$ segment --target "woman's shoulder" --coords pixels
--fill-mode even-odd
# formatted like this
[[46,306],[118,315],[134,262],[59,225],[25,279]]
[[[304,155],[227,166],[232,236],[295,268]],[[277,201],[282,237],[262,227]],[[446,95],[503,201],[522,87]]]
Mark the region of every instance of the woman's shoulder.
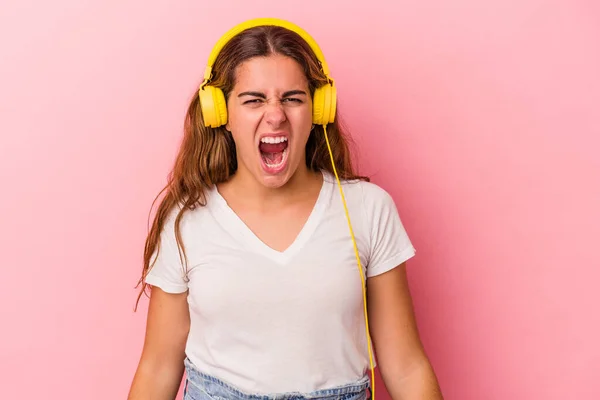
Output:
[[212,188],[210,189],[206,189],[201,199],[188,206],[186,200],[182,200],[172,205],[169,210],[165,212],[164,228],[173,230],[179,218],[179,225],[182,231],[187,227],[191,227],[195,228],[197,224],[201,223],[210,213],[210,207],[214,208],[213,203],[216,202],[214,192],[217,188]]
[[[369,208],[388,207],[394,204],[394,201],[389,191],[382,186],[370,180],[361,179],[355,178],[357,179],[340,179],[345,197],[349,197],[362,203],[363,207]],[[336,176],[328,172],[324,174],[327,181],[337,186]]]

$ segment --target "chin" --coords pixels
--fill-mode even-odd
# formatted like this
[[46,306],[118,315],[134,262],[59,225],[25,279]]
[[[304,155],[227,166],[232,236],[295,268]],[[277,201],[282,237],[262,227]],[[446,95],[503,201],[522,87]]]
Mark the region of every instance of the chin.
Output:
[[289,181],[293,174],[286,171],[281,172],[277,174],[266,174],[263,170],[259,174],[258,179],[261,184],[268,188],[275,189],[285,186]]

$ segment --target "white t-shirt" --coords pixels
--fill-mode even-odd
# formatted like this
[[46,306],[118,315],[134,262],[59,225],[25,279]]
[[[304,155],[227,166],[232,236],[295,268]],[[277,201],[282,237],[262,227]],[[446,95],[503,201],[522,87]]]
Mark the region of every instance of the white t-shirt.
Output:
[[[191,323],[186,349],[187,356],[202,372],[213,375],[244,391],[254,393],[309,392],[353,382],[363,377],[370,367],[364,322],[363,297],[359,271],[343,205],[335,177],[324,171],[324,182],[313,211],[293,244],[283,252],[273,250],[256,237],[233,211],[215,188],[208,193],[206,206],[186,213],[181,225],[181,232],[188,259],[188,273],[184,275],[173,230],[176,211],[172,212],[162,235],[161,251],[146,280],[150,284],[172,293],[188,292]],[[368,278],[383,273],[412,257],[415,253],[390,195],[376,184],[353,180],[342,184],[362,264]]]

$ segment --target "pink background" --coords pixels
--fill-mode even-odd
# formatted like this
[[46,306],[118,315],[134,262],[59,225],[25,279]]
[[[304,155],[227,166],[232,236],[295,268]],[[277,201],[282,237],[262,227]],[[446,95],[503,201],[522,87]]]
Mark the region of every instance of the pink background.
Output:
[[[0,13],[0,92],[1,264],[0,397],[7,399],[125,399],[142,346],[147,300],[133,313],[149,204],[165,180],[179,141],[185,107],[200,78],[211,46],[226,29],[247,18],[266,16],[288,18],[306,28],[321,45],[337,81],[341,110],[359,145],[362,170],[393,194],[418,253],[408,268],[420,330],[447,400],[600,399],[600,254],[600,8],[595,1],[373,1],[351,4],[347,1],[253,2],[215,1],[34,1],[5,2]],[[378,399],[386,399],[380,382]]]

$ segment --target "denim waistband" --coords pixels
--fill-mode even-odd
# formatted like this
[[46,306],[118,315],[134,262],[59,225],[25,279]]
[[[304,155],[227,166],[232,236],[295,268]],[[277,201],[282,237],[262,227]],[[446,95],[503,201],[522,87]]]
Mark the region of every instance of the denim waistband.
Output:
[[357,381],[344,385],[312,392],[308,393],[292,392],[272,394],[254,394],[246,393],[215,377],[204,373],[198,370],[189,359],[185,358],[185,367],[187,376],[184,391],[184,400],[211,400],[215,399],[242,400],[364,400],[369,399],[367,389],[370,389],[370,380],[368,375]]

